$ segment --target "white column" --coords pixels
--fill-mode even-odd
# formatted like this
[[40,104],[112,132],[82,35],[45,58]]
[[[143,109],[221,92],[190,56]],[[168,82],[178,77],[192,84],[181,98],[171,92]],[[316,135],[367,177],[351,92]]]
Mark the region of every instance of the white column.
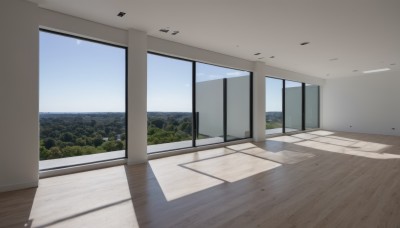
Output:
[[0,192],[10,190],[19,189],[37,186],[38,182],[39,142],[39,54],[38,8],[37,5],[28,1],[16,0],[2,0],[0,3],[0,26],[1,30],[0,55],[0,127],[1,131],[0,144]]
[[253,73],[253,138],[255,142],[265,141],[265,87],[266,65],[262,62],[257,62],[254,62]]
[[147,161],[147,34],[141,31],[130,29],[128,32],[128,107],[128,151],[128,165],[142,163]]

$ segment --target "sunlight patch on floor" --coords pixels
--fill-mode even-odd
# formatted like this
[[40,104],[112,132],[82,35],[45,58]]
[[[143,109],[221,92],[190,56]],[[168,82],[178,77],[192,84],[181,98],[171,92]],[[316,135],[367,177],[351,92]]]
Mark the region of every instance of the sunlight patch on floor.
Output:
[[326,136],[335,134],[334,132],[322,130],[319,130],[310,132],[308,133],[316,135],[321,136]]
[[315,156],[314,154],[297,152],[289,151],[283,150],[285,151],[273,152],[267,151],[261,148],[257,147],[255,148],[247,149],[240,152],[266,159],[283,164],[293,164],[306,160]]
[[240,153],[233,154],[191,163],[183,165],[185,167],[210,176],[229,182],[233,182],[238,181],[257,174],[263,172],[273,169],[277,167],[281,166],[281,164],[252,156]]
[[228,146],[225,148],[231,149],[237,151],[239,151],[251,148],[255,148],[256,146],[254,144],[250,143],[241,143],[243,144],[239,144]]
[[183,197],[220,184],[224,183],[224,181],[213,178],[185,168],[180,166],[182,164],[208,159],[212,159],[216,157],[229,155],[235,152],[235,151],[224,148],[220,148],[216,149],[208,150],[198,152],[174,156],[154,160],[150,160],[149,163],[167,201],[169,201]]
[[299,142],[304,140],[296,137],[290,136],[280,136],[278,137],[268,138],[267,141],[274,141],[290,143],[294,143]]
[[363,146],[356,149],[354,148],[348,148],[344,146],[342,146],[330,144],[314,141],[304,141],[302,142],[295,143],[296,145],[303,146],[320,150],[337,153],[357,156],[376,159],[400,159],[400,155],[384,153],[379,153],[380,150],[390,147],[390,145],[385,145],[383,148],[383,144],[377,146],[373,144],[372,142],[370,146],[367,141],[362,143]]
[[[139,227],[136,217],[125,172],[124,165],[116,167],[56,177],[43,179],[40,180],[29,217],[33,227]],[[97,175],[94,179],[92,175]]]

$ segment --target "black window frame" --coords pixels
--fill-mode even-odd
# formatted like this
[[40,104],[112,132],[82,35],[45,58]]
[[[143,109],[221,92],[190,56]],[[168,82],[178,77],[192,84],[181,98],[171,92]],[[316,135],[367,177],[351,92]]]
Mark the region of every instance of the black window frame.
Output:
[[[221,66],[216,64],[210,63],[178,57],[173,55],[169,55],[153,51],[149,51],[146,53],[150,54],[173,59],[190,62],[192,63],[192,146],[183,148],[165,150],[152,152],[153,153],[146,153],[149,155],[160,153],[164,153],[179,150],[186,149],[199,148],[207,146],[220,144],[242,140],[253,138],[253,72],[239,69],[231,67]],[[235,70],[249,72],[249,87],[250,85],[249,104],[250,108],[249,113],[250,135],[249,137],[229,140],[226,139],[227,123],[226,124],[227,118],[227,107],[226,109],[227,103],[226,95],[224,92],[223,105],[223,117],[224,125],[223,123],[224,137],[224,142],[213,143],[204,145],[196,145],[196,139],[198,127],[198,120],[196,110],[196,74],[197,64],[195,63],[205,64],[218,67]],[[226,86],[226,82],[224,82],[224,86]],[[226,92],[226,89],[223,90]]]
[[[265,76],[265,78],[270,78],[280,80],[282,80],[282,134],[286,134],[286,130],[285,112],[286,114],[285,105],[285,100],[286,96],[285,91],[286,85],[286,81],[290,81],[294,82],[301,83],[302,105],[301,103],[302,111],[301,109],[302,116],[301,118],[302,126],[300,130],[291,132],[291,133],[296,132],[302,132],[307,130],[305,124],[306,126],[306,99],[305,94],[306,84],[308,84],[308,83],[297,81],[280,78],[273,76]],[[320,85],[315,85],[318,86],[318,115],[317,119],[318,123],[318,128],[320,128]],[[266,134],[267,136],[270,135],[274,135],[272,134]]]
[[39,172],[45,171],[56,170],[66,168],[76,167],[80,166],[85,165],[95,164],[103,162],[115,161],[128,158],[128,102],[128,51],[128,47],[114,44],[110,43],[76,35],[69,34],[65,32],[60,32],[56,31],[46,28],[39,28],[38,32],[44,32],[61,36],[77,39],[95,43],[123,49],[125,54],[125,136],[126,134],[125,141],[125,156],[123,157],[92,162],[88,162],[77,164],[61,166],[56,167],[47,169],[39,169]]

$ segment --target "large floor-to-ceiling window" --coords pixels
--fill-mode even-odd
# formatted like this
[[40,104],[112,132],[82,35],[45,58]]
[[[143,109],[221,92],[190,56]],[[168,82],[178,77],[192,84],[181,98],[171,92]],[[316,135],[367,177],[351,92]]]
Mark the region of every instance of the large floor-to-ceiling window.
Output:
[[291,81],[286,80],[285,83],[285,99],[284,103],[285,108],[285,112],[284,116],[285,120],[285,132],[297,131],[302,130],[302,83]]
[[201,63],[196,63],[196,111],[196,145],[201,145],[241,139],[250,137],[250,102],[250,82],[251,78],[249,72],[222,67]]
[[192,147],[192,62],[153,54],[148,54],[148,64],[147,111],[148,121],[148,153],[160,151],[172,150],[181,148]]
[[283,80],[274,78],[267,77],[265,81],[266,81],[266,112],[265,116],[266,124],[266,134],[274,134],[283,132],[283,107],[282,103],[283,91]]
[[251,137],[251,72],[237,70],[203,63],[170,57],[149,52],[148,57],[148,153],[158,152],[219,143]]
[[266,82],[266,134],[286,133],[310,129],[319,128],[319,86],[298,82],[283,79],[279,79],[270,77],[266,77],[265,84]]
[[43,170],[76,165],[126,157],[126,117],[125,113],[126,107],[126,48],[107,44],[67,35],[41,30],[40,35],[40,158],[40,169]]

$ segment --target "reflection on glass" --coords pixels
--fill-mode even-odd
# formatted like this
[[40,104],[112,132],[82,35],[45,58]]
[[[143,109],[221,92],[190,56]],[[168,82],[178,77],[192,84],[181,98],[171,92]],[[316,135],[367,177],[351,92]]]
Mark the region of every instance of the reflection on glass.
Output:
[[315,85],[306,84],[305,89],[305,127],[306,129],[310,129],[319,128],[319,86]]
[[[110,159],[125,157],[126,134],[125,125],[125,92],[126,64],[125,60],[126,49],[48,32],[40,31],[40,107],[40,169],[48,169]],[[80,159],[70,158],[80,155]]]
[[266,134],[271,134],[282,133],[283,114],[282,113],[282,98],[283,84],[283,80],[279,79],[272,78],[266,77],[266,114],[265,118],[266,122]]
[[148,153],[184,148],[192,146],[192,63],[188,61],[179,60],[153,54],[148,54],[148,87],[147,91],[148,95],[147,109],[148,119]]
[[285,132],[297,131],[302,129],[302,84],[298,82],[288,81],[286,79],[285,84]]

